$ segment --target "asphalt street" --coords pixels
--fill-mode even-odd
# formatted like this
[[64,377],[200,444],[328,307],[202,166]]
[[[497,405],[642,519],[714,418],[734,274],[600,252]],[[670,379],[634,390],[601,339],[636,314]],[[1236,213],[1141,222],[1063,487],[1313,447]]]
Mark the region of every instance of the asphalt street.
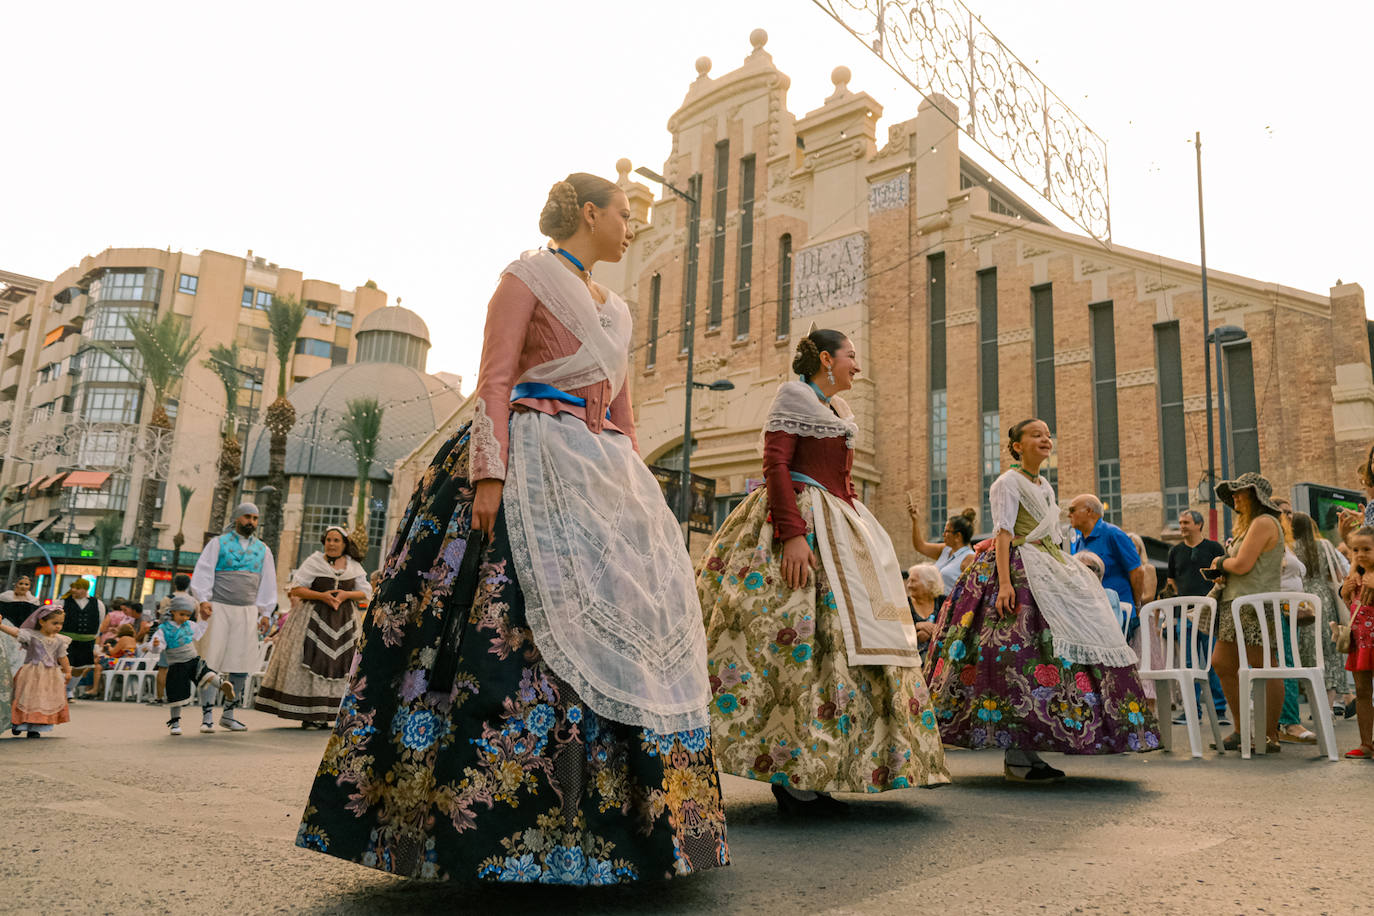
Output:
[[[490,913],[1165,914],[1355,913],[1374,909],[1374,871],[1369,864],[1370,811],[1374,811],[1374,764],[1364,761],[1329,762],[1312,748],[1287,745],[1279,755],[1243,760],[1233,753],[1194,760],[1176,749],[1187,744],[1180,726],[1175,753],[1102,758],[1048,758],[1072,777],[1053,786],[1009,785],[1002,780],[1000,755],[951,750],[952,786],[851,797],[853,813],[847,820],[809,824],[780,821],[766,785],[725,776],[732,867],[679,881],[626,888],[586,889],[463,886],[402,880],[293,847],[298,818],[326,737],[251,710],[242,714],[248,733],[201,735],[193,727],[180,739],[166,736],[161,711],[146,705],[74,703],[71,723],[38,740],[0,738],[0,819],[0,911],[17,913],[242,914]],[[1353,720],[1337,724],[1341,750],[1357,744]]]

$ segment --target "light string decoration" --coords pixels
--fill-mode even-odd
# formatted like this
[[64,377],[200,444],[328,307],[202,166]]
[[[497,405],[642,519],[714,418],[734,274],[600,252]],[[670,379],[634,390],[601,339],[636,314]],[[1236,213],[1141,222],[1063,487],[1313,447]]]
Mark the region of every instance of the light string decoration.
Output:
[[1110,248],[1111,238],[1106,143],[1088,125],[959,0],[812,0],[927,100],[938,93],[959,107],[959,129],[1095,240]]

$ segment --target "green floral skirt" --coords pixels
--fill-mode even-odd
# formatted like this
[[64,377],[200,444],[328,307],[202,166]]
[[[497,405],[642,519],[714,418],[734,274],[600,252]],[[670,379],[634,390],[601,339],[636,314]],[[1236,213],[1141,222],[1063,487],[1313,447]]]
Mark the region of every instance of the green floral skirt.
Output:
[[[766,489],[760,487],[729,516],[708,550],[697,580],[708,639],[710,681],[713,692],[713,744],[717,765],[726,773],[801,789],[831,792],[870,792],[947,783],[949,778],[926,685],[919,667],[849,666],[834,594],[819,566],[809,586],[794,590],[787,587],[781,572],[781,544],[773,544]],[[814,548],[814,534],[809,500],[798,500]]]

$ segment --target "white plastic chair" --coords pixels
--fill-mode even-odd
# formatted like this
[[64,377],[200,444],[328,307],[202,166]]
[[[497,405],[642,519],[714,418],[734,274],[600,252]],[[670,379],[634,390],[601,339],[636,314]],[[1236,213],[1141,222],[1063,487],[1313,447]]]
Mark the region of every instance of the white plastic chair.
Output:
[[[1141,680],[1166,681],[1177,685],[1181,695],[1191,753],[1194,758],[1203,757],[1198,704],[1194,684],[1200,684],[1204,705],[1219,754],[1224,753],[1220,725],[1209,683],[1211,662],[1210,653],[1197,651],[1194,636],[1205,619],[1205,633],[1214,629],[1217,609],[1216,601],[1208,597],[1181,596],[1150,602],[1141,609],[1141,627],[1162,628],[1162,667],[1154,667],[1147,630],[1142,641],[1138,671]],[[1166,751],[1172,751],[1172,726],[1168,720],[1168,707],[1162,691],[1156,691],[1161,694],[1158,702],[1161,744]]]
[[267,668],[274,646],[274,640],[262,640],[259,646],[259,662],[256,670],[250,673],[242,702],[243,708],[253,708],[256,695],[265,676]]
[[136,658],[125,658],[117,659],[115,667],[104,672],[104,679],[103,700],[110,701],[111,697],[117,683],[121,691],[119,695],[122,699],[127,674],[135,669]]
[[[1320,747],[1333,762],[1338,759],[1334,735],[1334,720],[1324,687],[1322,637],[1315,640],[1315,666],[1305,666],[1297,659],[1298,635],[1297,607],[1302,601],[1321,608],[1321,599],[1313,594],[1294,592],[1269,592],[1249,595],[1232,601],[1232,613],[1237,636],[1239,662],[1238,679],[1241,710],[1237,710],[1242,758],[1250,758],[1254,720],[1260,722],[1262,732],[1267,722],[1267,690],[1252,691],[1256,682],[1272,679],[1294,679],[1299,681],[1307,695]],[[1246,653],[1241,621],[1243,609],[1254,610],[1260,624],[1263,658],[1272,661],[1260,667],[1251,667]],[[1283,660],[1282,635],[1284,626],[1288,629],[1295,662],[1291,666]],[[1252,714],[1245,714],[1246,698],[1253,695]],[[1281,606],[1286,603],[1295,613],[1285,614]]]

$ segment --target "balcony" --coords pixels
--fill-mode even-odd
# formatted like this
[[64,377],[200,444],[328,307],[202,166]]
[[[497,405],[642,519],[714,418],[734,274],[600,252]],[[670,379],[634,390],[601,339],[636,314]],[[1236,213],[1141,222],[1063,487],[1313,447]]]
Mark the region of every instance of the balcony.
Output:
[[24,353],[27,347],[30,332],[27,327],[22,329],[17,329],[6,339],[5,355],[7,360],[14,361],[22,361]]
[[16,393],[23,368],[21,364],[16,364],[8,367],[0,374],[0,392],[11,396]]

